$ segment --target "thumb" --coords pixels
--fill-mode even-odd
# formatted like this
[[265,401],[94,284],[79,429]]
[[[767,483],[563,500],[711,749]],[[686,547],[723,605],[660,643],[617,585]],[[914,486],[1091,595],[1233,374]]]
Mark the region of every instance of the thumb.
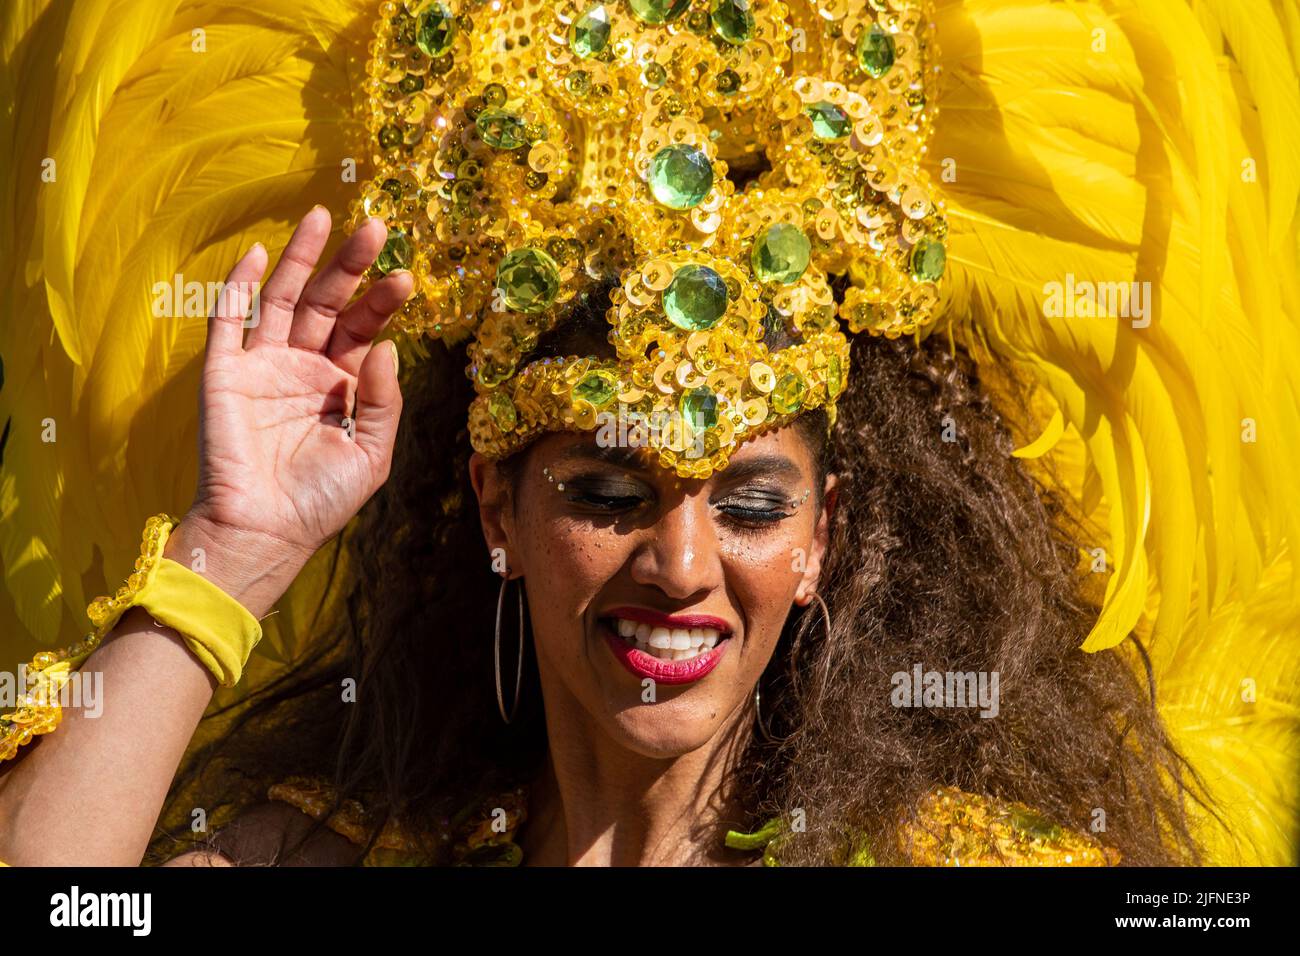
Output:
[[396,345],[391,341],[384,341],[373,346],[366,355],[359,370],[356,400],[356,441],[373,461],[382,464],[385,477],[389,466],[402,406],[402,398],[397,377],[398,363]]

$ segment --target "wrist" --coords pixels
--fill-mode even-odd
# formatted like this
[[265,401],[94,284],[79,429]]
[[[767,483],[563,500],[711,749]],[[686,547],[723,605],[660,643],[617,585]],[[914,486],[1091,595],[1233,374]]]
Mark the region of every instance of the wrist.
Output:
[[191,510],[172,531],[164,550],[164,556],[201,575],[244,606],[255,617],[260,618],[266,615],[287,590],[312,554],[308,549],[260,532],[227,526]]

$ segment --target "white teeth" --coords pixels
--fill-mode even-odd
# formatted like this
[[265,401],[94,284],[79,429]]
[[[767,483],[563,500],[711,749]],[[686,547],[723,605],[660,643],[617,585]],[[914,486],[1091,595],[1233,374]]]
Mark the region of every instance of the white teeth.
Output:
[[714,648],[721,639],[721,632],[712,628],[679,628],[653,627],[647,624],[623,619],[616,619],[615,624],[618,633],[628,645],[664,660],[688,660]]

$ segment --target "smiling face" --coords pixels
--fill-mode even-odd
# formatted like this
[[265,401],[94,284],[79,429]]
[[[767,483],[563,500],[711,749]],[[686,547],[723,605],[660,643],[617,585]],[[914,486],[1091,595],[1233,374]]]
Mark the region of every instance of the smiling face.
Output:
[[511,576],[525,579],[532,635],[547,706],[571,708],[621,746],[648,757],[673,757],[705,745],[749,699],[775,648],[793,605],[811,602],[828,536],[827,512],[817,492],[820,482],[832,503],[834,478],[820,479],[814,449],[800,427],[784,427],[744,443],[724,469],[706,480],[679,479],[635,449],[598,447],[594,433],[552,433],[535,441],[512,474],[475,454],[470,466],[489,549],[504,548]]

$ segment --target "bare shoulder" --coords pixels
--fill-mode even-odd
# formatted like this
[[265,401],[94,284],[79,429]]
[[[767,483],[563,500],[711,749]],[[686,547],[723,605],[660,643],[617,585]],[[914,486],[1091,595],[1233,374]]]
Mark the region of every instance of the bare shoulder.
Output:
[[250,808],[213,836],[210,847],[184,853],[168,861],[164,866],[348,866],[358,862],[358,849],[351,841],[330,829],[316,826],[316,820],[301,810],[285,803],[269,801]]

